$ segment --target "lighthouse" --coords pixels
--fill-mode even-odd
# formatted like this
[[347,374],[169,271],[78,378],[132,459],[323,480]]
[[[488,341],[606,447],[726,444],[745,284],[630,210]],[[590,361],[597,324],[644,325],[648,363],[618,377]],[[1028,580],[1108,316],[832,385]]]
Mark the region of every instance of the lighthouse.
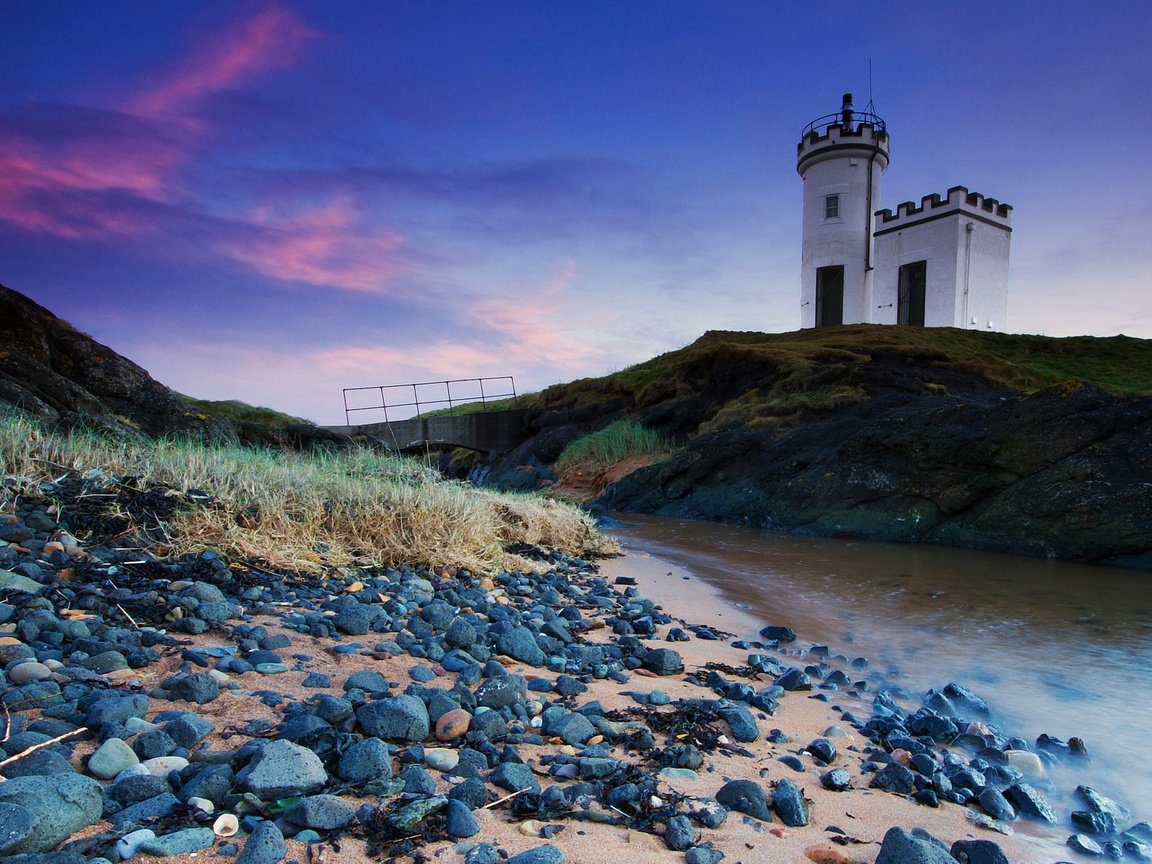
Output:
[[801,315],[803,328],[872,322],[874,254],[873,213],[879,203],[881,176],[889,162],[889,138],[883,119],[870,112],[855,112],[851,92],[844,95],[840,111],[816,119],[805,128],[797,152],[797,170],[803,181],[803,229],[802,240]]
[[801,294],[801,326],[805,328],[867,323],[994,330],[1004,330],[1007,316],[1012,206],[959,185],[949,188],[946,195],[932,194],[899,204],[895,211],[879,208],[881,177],[889,163],[889,137],[884,120],[870,111],[856,112],[850,93],[844,95],[840,111],[815,119],[804,129],[797,151],[797,170],[803,181],[803,216]]

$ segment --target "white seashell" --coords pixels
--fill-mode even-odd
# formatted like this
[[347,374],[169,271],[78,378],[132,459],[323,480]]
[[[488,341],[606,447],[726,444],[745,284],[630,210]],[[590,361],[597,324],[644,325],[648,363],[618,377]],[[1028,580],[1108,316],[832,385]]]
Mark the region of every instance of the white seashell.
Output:
[[215,806],[213,802],[203,797],[189,797],[187,804],[196,808],[202,812],[208,814],[215,812]]
[[213,824],[213,830],[217,837],[229,837],[235,835],[239,829],[239,822],[236,816],[230,813],[224,813],[217,818]]

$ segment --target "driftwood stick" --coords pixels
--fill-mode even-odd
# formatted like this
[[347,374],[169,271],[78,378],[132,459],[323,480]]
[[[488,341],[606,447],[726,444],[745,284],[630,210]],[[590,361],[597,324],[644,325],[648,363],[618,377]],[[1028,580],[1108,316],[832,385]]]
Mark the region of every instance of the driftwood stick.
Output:
[[499,805],[527,791],[529,787],[525,787],[524,789],[520,789],[481,807],[480,809],[490,809]]
[[19,760],[29,755],[34,752],[60,742],[71,737],[88,731],[87,727],[80,727],[52,739],[32,746],[12,756],[0,761],[0,769]]

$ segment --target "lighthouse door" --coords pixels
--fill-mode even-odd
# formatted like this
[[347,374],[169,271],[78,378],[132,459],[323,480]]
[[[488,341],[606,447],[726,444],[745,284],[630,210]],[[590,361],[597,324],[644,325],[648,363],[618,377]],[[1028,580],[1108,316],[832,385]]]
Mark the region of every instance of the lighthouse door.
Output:
[[817,268],[816,293],[816,327],[823,327],[841,325],[843,320],[844,265],[837,265]]
[[925,326],[926,262],[919,261],[900,266],[899,272],[899,296],[898,325]]

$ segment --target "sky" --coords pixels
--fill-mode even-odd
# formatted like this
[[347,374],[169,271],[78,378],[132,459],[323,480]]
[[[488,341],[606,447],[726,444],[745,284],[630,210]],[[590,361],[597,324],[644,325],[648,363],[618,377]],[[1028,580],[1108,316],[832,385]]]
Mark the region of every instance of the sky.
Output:
[[1151,17],[1146,2],[772,2],[681,0],[268,0],[2,0],[0,15],[0,283],[27,295],[185,394],[208,399],[239,399],[329,424],[345,422],[342,388],[511,375],[519,392],[618,370],[689,343],[708,330],[784,332],[799,328],[801,182],[795,170],[796,146],[808,121],[837,110],[847,90],[863,108],[870,96],[891,135],[891,163],[883,177],[882,208],[961,185],[1014,205],[1008,331],[1152,338]]

